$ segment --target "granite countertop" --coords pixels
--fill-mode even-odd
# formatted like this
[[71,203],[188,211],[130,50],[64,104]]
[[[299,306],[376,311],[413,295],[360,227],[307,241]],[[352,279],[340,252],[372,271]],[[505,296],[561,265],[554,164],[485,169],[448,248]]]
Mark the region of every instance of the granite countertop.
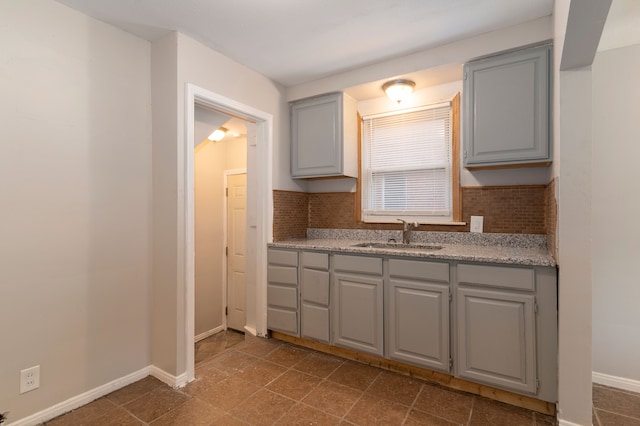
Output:
[[546,246],[546,235],[510,234],[478,234],[454,232],[436,232],[412,231],[412,244],[426,244],[443,247],[438,250],[408,248],[353,247],[357,244],[369,242],[387,242],[391,239],[402,241],[401,231],[332,230],[316,229],[308,229],[307,239],[294,239],[270,243],[268,247],[329,251],[335,253],[344,253],[382,255],[460,261],[486,262],[518,265],[556,267],[556,262]]

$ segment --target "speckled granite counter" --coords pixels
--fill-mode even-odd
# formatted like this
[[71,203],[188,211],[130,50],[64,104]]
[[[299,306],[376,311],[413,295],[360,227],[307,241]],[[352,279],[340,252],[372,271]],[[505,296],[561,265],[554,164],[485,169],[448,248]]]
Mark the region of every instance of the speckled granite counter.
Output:
[[412,231],[412,243],[442,246],[440,250],[428,250],[391,248],[354,247],[354,245],[366,242],[386,242],[390,240],[401,241],[402,237],[401,231],[334,230],[316,229],[308,229],[307,239],[289,240],[271,243],[269,247],[330,251],[336,253],[369,254],[460,261],[486,262],[508,264],[554,267],[556,264],[546,245],[546,235],[508,234],[484,234],[453,232],[434,232]]

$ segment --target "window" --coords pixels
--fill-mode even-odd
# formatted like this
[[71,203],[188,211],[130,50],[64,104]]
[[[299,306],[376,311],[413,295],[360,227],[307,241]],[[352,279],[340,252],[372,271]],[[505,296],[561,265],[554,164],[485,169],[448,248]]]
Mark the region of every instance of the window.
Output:
[[398,218],[421,223],[449,223],[459,220],[459,183],[457,112],[459,95],[453,101],[404,111],[374,115],[363,118],[362,171],[362,221],[367,222],[396,222]]

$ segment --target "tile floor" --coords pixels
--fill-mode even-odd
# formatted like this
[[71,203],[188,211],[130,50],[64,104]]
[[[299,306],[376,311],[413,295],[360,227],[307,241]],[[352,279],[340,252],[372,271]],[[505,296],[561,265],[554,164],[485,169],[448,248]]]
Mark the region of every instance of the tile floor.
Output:
[[[245,341],[243,335],[230,331],[205,339],[196,345],[196,380],[181,389],[174,390],[152,377],[148,377],[46,423],[47,426],[80,425],[350,425],[551,425],[555,422],[552,417],[492,401],[485,398],[450,390],[418,380],[317,352],[275,340],[249,339]],[[594,426],[640,425],[640,395],[594,386]]]

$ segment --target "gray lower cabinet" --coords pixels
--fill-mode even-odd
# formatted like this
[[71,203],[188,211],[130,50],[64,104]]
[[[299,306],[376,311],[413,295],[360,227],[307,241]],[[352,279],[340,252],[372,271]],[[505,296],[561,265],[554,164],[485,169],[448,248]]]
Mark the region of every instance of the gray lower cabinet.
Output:
[[268,329],[279,331],[291,335],[299,336],[298,282],[298,252],[295,250],[284,250],[269,248],[268,253],[267,290],[267,325]]
[[304,250],[301,254],[301,337],[307,338],[330,344],[330,286],[329,257],[328,253],[308,252]]
[[437,262],[389,259],[389,283],[387,291],[387,329],[386,340],[388,357],[397,360],[439,371],[450,372],[450,346],[449,337],[450,333],[449,312],[450,297],[449,278],[449,264]]
[[491,265],[459,264],[456,269],[456,344],[457,377],[497,386],[522,393],[536,395],[542,400],[556,401],[556,385],[557,325],[555,268],[514,267]]
[[333,298],[332,302],[333,318],[333,341],[335,345],[376,355],[383,356],[384,351],[383,328],[383,287],[382,258],[361,256],[343,255],[335,255],[333,259]]

